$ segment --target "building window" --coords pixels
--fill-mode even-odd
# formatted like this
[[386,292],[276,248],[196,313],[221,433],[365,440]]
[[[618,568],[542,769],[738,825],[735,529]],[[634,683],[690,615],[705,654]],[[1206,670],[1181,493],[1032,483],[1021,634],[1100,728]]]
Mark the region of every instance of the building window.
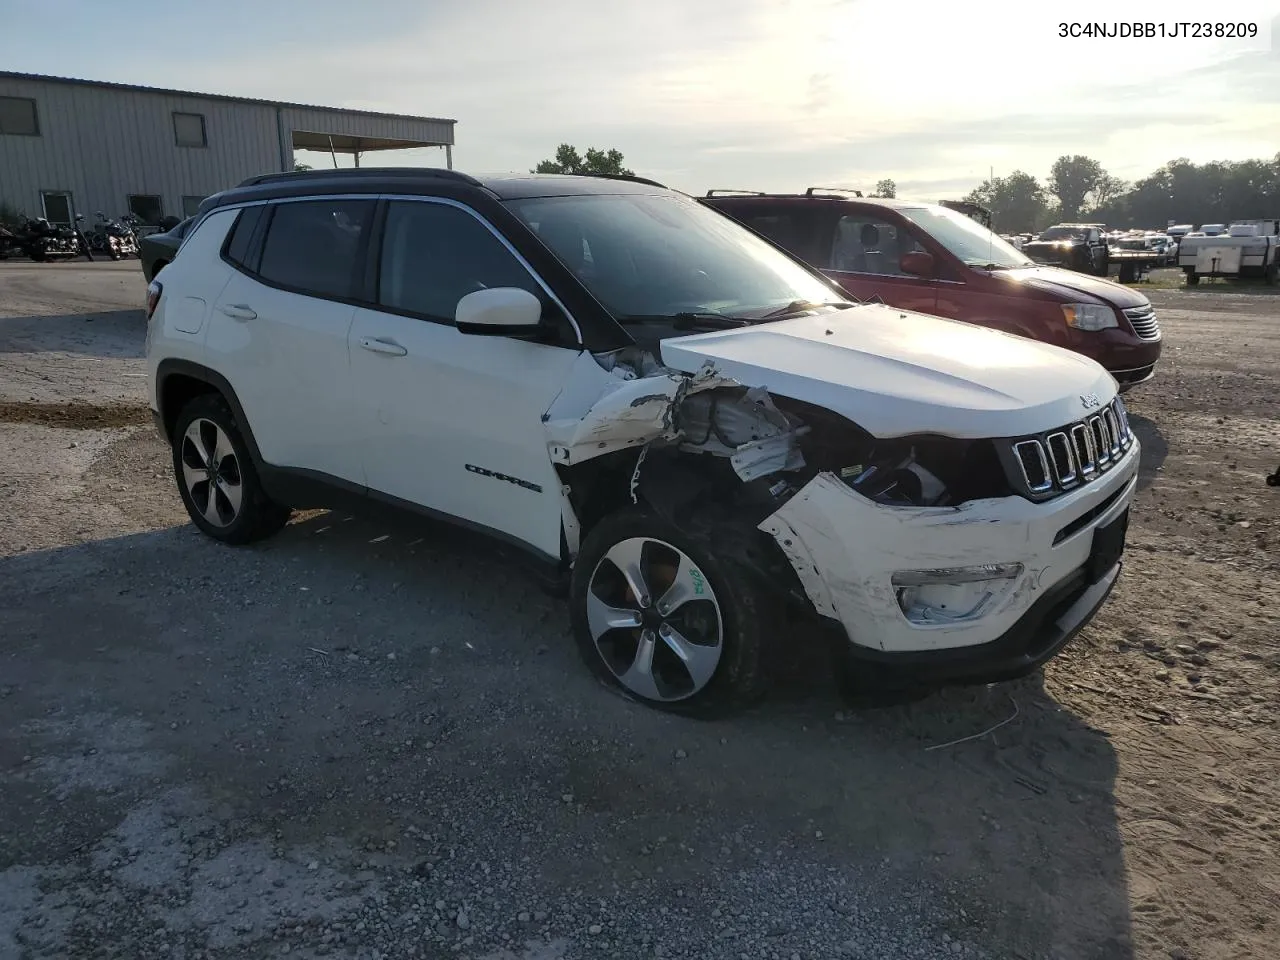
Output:
[[0,97],[0,135],[14,135],[39,136],[39,129],[36,102],[33,98]]
[[206,198],[203,196],[183,196],[182,201],[184,218],[195,216],[198,212],[199,204]]
[[162,198],[157,195],[128,195],[128,204],[130,212],[140,220],[144,225],[153,226],[158,226],[163,216]]
[[173,112],[173,118],[176,144],[181,147],[207,147],[207,140],[204,116],[200,114]]
[[73,202],[71,193],[61,191],[41,191],[41,199],[44,217],[52,224],[71,225],[73,221]]

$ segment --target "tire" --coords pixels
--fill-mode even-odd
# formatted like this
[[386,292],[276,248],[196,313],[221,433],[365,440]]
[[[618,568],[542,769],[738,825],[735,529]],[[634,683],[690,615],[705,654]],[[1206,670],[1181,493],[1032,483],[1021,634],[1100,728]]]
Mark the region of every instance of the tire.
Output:
[[1267,266],[1264,272],[1264,278],[1266,285],[1275,286],[1280,283],[1280,265],[1273,262]]
[[[622,696],[661,710],[703,719],[725,716],[748,707],[764,693],[765,646],[776,636],[782,607],[748,569],[714,548],[709,533],[684,531],[644,508],[629,508],[605,518],[590,531],[575,562],[570,585],[571,623],[580,655],[597,678]],[[634,557],[649,588],[663,593],[641,609],[614,559],[625,565]],[[636,625],[604,629],[600,601],[617,610],[628,609],[636,614]],[[659,601],[678,588],[684,595],[667,617],[659,613]],[[641,667],[645,646],[650,650],[647,672]],[[693,655],[683,661],[676,651],[678,646]]]
[[1188,286],[1197,286],[1200,282],[1200,276],[1193,271],[1191,271],[1186,273],[1186,282]]
[[[291,512],[289,507],[273,502],[263,491],[246,443],[227,402],[220,395],[211,393],[198,396],[186,405],[177,418],[171,440],[174,474],[183,502],[193,522],[205,534],[224,543],[240,545],[263,539],[277,533],[288,521]],[[217,452],[218,492],[210,505],[208,479],[201,479],[210,452]]]

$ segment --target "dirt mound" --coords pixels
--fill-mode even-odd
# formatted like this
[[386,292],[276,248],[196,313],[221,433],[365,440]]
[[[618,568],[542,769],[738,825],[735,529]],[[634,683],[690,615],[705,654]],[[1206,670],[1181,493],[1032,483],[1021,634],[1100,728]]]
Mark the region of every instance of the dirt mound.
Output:
[[149,424],[152,419],[150,410],[146,405],[119,403],[28,403],[0,402],[0,422],[37,424],[52,427],[72,429],[96,429],[129,427]]

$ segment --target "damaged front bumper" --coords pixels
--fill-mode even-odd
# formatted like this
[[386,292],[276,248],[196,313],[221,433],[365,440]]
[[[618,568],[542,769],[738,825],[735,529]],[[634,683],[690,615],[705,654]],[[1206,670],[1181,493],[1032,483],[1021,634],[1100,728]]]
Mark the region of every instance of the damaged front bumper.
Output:
[[938,680],[994,680],[1023,673],[1053,656],[1103,603],[1118,575],[1127,511],[1135,493],[1140,452],[1136,441],[1119,464],[1085,487],[1040,504],[1016,497],[971,501],[958,507],[922,508],[880,505],[858,494],[830,473],[820,474],[759,526],[774,538],[788,558],[816,612],[839,623],[850,642],[850,655],[882,663],[897,663]]

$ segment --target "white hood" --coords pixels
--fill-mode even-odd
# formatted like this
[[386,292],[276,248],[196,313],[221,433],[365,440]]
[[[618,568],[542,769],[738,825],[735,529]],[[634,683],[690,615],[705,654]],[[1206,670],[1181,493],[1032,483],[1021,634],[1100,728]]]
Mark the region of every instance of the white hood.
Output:
[[664,340],[660,346],[664,365],[690,374],[712,363],[718,375],[838,412],[881,439],[928,432],[967,439],[1019,436],[1077,421],[1114,397],[1117,385],[1109,373],[1095,361],[1058,347],[980,327],[876,304],[741,328]]

